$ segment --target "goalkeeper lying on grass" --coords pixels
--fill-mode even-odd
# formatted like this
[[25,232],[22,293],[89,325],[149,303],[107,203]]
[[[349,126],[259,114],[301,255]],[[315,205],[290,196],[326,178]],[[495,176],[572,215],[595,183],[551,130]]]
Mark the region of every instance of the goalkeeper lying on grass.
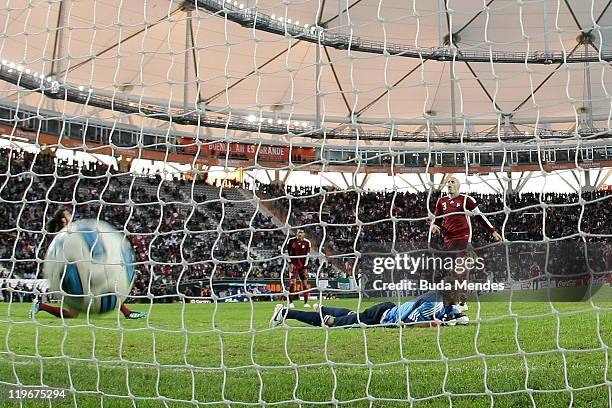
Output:
[[420,327],[434,327],[440,325],[465,325],[469,324],[469,318],[462,312],[468,308],[465,304],[465,295],[457,292],[442,291],[432,291],[424,294],[414,300],[397,305],[391,302],[385,302],[374,305],[360,313],[344,308],[334,308],[315,305],[315,310],[311,312],[290,309],[280,304],[275,307],[270,323],[271,328],[282,324],[285,319],[294,319],[313,326],[343,327],[358,326],[362,324],[369,326],[397,326],[401,324]]

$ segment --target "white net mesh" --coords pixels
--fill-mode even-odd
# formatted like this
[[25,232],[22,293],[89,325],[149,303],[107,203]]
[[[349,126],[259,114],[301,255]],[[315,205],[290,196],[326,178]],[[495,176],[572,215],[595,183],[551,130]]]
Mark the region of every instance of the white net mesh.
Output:
[[[10,1],[2,7],[0,127],[0,301],[0,403],[53,405],[60,396],[73,406],[553,406],[612,406],[609,347],[612,341],[610,188],[612,95],[610,77],[612,8],[609,1],[446,1],[314,2],[146,1]],[[366,327],[386,322],[363,313],[349,331],[328,326],[325,311],[308,314],[301,301],[362,312],[386,301],[402,304],[430,289],[419,286],[426,275],[372,271],[373,255],[419,254],[430,246],[448,249],[450,215],[440,213],[452,173],[479,206],[460,205],[470,221],[484,214],[504,241],[497,244],[485,221],[469,223],[472,256],[485,258],[486,268],[471,276],[470,282],[502,284],[504,291],[483,286],[468,295],[470,325],[425,327],[439,315],[406,316],[399,328]],[[70,220],[89,219],[109,221],[128,238],[135,252],[135,280],[127,303],[104,303],[108,293],[95,295],[108,313],[76,313],[65,305],[63,296],[74,295],[67,285],[53,292],[43,274],[45,254],[62,219],[53,217],[64,208]],[[299,255],[283,251],[300,228],[310,241],[309,264],[300,278]],[[275,303],[296,306],[276,328],[268,328]],[[444,237],[435,237],[430,228],[438,219]]]

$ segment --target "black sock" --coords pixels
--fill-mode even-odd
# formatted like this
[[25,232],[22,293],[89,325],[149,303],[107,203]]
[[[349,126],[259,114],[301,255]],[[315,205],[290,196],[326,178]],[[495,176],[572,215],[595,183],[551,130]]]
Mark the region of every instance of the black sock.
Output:
[[286,315],[286,319],[294,319],[307,324],[314,326],[321,326],[322,323],[321,318],[318,312],[309,312],[296,310],[292,309],[288,309]]
[[323,316],[328,315],[336,317],[340,317],[348,315],[351,311],[350,309],[344,308],[339,308],[327,307],[321,306],[321,312]]

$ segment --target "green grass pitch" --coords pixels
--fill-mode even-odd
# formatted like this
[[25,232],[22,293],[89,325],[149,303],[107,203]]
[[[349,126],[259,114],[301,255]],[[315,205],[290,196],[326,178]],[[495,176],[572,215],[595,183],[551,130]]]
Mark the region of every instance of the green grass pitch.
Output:
[[[612,290],[604,288],[590,302],[572,303],[472,302],[468,313],[474,323],[467,327],[387,329],[326,329],[306,327],[298,323],[270,330],[266,327],[274,304],[269,302],[217,304],[154,304],[148,320],[128,321],[114,313],[89,319],[79,318],[65,323],[43,312],[39,313],[36,323],[27,318],[29,304],[0,304],[0,382],[59,387],[78,390],[63,401],[52,401],[51,406],[106,407],[184,407],[205,406],[215,407],[268,405],[287,407],[341,406],[352,407],[406,407],[411,401],[415,407],[524,407],[536,405],[543,407],[609,407],[612,396],[612,362],[608,348],[612,343]],[[0,407],[20,406],[7,399],[7,387],[1,387]],[[335,306],[357,307],[357,299],[328,301]],[[26,401],[25,407],[49,406],[49,402]],[[150,305],[139,305],[141,310],[147,310]]]

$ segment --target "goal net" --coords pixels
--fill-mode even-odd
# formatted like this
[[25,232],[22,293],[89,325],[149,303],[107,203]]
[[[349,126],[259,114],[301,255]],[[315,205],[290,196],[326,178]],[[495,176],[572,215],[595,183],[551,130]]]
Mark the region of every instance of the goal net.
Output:
[[[0,404],[98,406],[511,406],[609,406],[612,402],[609,347],[612,342],[612,248],[611,37],[612,9],[609,1],[360,1],[252,2],[205,0],[131,2],[90,0],[81,2],[12,0],[0,12],[4,33],[0,40]],[[58,291],[44,273],[45,255],[61,224],[83,219],[109,222],[127,237],[134,252],[132,291],[124,303],[107,301],[116,293],[79,293],[102,303],[102,313],[70,311],[67,270]],[[425,298],[437,294],[432,309],[418,309]]]

